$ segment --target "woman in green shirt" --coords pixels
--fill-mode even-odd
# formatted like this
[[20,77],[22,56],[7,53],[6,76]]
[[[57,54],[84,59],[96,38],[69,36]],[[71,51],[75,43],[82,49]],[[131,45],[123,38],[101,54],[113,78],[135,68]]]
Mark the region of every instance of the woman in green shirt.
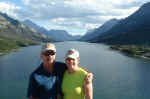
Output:
[[68,69],[66,71],[64,74],[64,76],[62,84],[62,90],[64,95],[64,99],[92,99],[93,97],[93,93],[92,80],[87,77],[86,77],[88,72],[79,66],[80,59],[79,57],[79,53],[78,51],[74,49],[69,49],[71,50],[67,50],[69,51],[67,52],[65,61]]

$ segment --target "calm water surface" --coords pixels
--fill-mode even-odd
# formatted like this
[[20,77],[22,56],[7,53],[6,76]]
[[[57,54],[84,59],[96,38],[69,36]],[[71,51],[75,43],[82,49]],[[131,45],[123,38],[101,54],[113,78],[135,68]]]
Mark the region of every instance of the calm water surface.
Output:
[[[94,99],[149,99],[150,97],[150,61],[146,60],[138,59],[129,57],[122,54],[117,51],[110,50],[108,46],[100,44],[94,44],[82,42],[63,42],[59,43],[56,43],[57,53],[56,59],[59,61],[64,61],[64,56],[66,51],[70,48],[75,48],[79,50],[80,54],[81,62],[81,66],[86,68],[90,71],[94,73],[94,82],[93,80],[94,88]],[[19,51],[10,53],[6,55],[0,56],[0,99],[26,99],[26,91],[28,83],[29,74],[39,65],[41,61],[40,58],[40,46],[31,46],[29,47],[21,48]]]

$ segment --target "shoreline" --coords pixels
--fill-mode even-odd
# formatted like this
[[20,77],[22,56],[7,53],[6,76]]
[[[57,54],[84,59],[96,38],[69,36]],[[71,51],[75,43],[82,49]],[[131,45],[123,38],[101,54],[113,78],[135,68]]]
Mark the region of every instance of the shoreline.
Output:
[[37,45],[41,45],[39,44],[28,44],[30,45],[22,46],[17,46],[17,48],[7,49],[4,50],[0,50],[0,56],[13,52],[15,52],[19,50],[20,50],[21,47],[25,47]]
[[150,47],[144,46],[130,45],[112,45],[109,47],[113,50],[115,50],[120,51],[120,52],[129,56],[136,57],[144,59],[146,59],[150,60]]
[[19,50],[20,48],[19,46],[18,48],[7,50],[0,51],[0,56],[7,54],[11,52],[15,52]]
[[25,47],[35,45],[40,45],[41,43],[41,41],[26,40],[22,40],[18,39],[17,40],[9,38],[1,37],[0,38],[0,55],[8,54],[8,53],[17,51],[18,50],[22,47]]

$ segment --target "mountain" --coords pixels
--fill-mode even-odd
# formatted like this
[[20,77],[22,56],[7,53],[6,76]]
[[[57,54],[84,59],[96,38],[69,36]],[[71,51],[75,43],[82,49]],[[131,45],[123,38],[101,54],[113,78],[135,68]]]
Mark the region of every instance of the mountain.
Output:
[[53,29],[48,31],[48,35],[53,37],[53,39],[55,39],[57,41],[64,41],[69,39],[70,37],[70,35],[64,30],[55,30]]
[[49,36],[54,37],[52,38],[58,41],[69,41],[76,40],[80,38],[80,36],[74,36],[70,35],[67,31],[63,30],[57,30],[51,29],[53,30],[49,30],[48,33]]
[[92,40],[92,42],[102,42],[112,44],[133,44],[144,45],[142,44],[150,45],[150,17],[149,19],[150,15],[150,10],[149,12],[150,6],[150,2],[148,3],[147,3],[143,5],[134,13],[126,18],[121,20],[114,26],[109,30],[104,33],[103,34],[103,35],[97,37]]
[[112,19],[106,22],[101,26],[95,29],[89,31],[80,39],[83,41],[88,41],[97,37],[98,36],[102,35],[102,34],[110,29],[115,25],[116,25],[119,20],[115,19]]
[[87,32],[78,40],[83,41],[88,41],[96,36],[93,35],[95,35],[94,31],[98,28],[94,28],[94,29],[87,30]]
[[38,25],[29,20],[26,20],[22,22],[24,24],[30,27],[31,27],[37,31],[41,33],[45,34],[50,37],[54,40],[57,41],[62,41],[75,40],[78,38],[76,37],[75,37],[69,34],[67,31],[63,30],[56,30],[54,29],[48,30],[42,27],[41,27]]
[[22,23],[25,25],[30,27],[31,28],[32,28],[41,33],[43,33],[47,35],[48,30],[43,27],[40,26],[34,23],[30,20],[24,20]]
[[24,25],[17,20],[14,19],[10,17],[6,14],[2,13],[0,13],[0,38],[8,38],[20,40],[24,41],[22,40],[29,41],[40,41],[38,42],[42,41],[49,40],[51,39],[47,38],[47,36],[36,31],[35,30]]

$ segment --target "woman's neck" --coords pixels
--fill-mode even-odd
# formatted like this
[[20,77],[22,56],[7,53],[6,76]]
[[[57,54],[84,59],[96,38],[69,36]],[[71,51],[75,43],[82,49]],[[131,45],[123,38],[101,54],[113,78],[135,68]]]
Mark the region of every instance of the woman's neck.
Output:
[[72,68],[68,69],[68,73],[71,74],[75,72],[80,68],[78,67],[74,68]]

